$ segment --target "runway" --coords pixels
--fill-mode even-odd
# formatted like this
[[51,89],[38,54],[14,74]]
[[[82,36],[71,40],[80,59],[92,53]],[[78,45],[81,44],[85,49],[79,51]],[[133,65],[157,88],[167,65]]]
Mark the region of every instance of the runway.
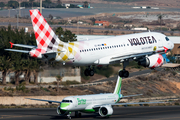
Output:
[[[153,107],[144,106],[140,107],[114,107],[114,111],[113,115],[108,118],[104,118],[104,119],[115,120],[157,120],[179,120],[180,118],[180,106],[159,106]],[[68,120],[66,119],[68,118],[57,115],[56,110],[56,108],[25,108],[21,109],[0,109],[0,120],[2,119],[5,120],[38,120],[52,120],[61,119]],[[80,118],[76,118],[74,117],[74,113],[71,114],[73,120],[81,120],[102,119],[101,117],[94,114],[88,114],[82,113],[82,117]]]

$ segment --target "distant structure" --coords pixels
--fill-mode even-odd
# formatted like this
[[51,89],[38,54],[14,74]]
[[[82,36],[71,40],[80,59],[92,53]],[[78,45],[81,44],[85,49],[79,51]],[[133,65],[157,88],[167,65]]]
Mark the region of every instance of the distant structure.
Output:
[[169,38],[174,44],[174,49],[173,47],[172,53],[176,58],[176,59],[180,60],[180,37],[174,36],[169,36]]
[[95,21],[95,25],[102,26],[109,26],[110,22],[106,21]]
[[77,7],[82,8],[94,8],[89,5],[91,4],[88,4],[88,7],[86,7],[83,5],[77,5]]

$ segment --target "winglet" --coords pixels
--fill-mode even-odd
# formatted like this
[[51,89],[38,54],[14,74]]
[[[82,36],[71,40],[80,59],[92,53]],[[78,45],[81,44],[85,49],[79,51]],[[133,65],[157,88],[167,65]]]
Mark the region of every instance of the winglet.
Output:
[[11,49],[13,47],[14,43],[10,42],[9,42],[11,45]]

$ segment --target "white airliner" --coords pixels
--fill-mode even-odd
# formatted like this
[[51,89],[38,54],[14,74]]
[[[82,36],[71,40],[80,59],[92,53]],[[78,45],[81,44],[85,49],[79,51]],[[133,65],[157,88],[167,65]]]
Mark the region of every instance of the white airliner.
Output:
[[[65,114],[70,120],[71,118],[70,116],[71,112],[75,112],[75,116],[78,117],[80,117],[81,116],[81,112],[88,113],[99,113],[100,116],[104,117],[108,117],[112,115],[113,114],[113,110],[112,106],[117,105],[125,105],[140,104],[138,105],[146,104],[165,103],[167,102],[146,102],[128,103],[118,103],[120,99],[124,98],[138,96],[143,94],[138,94],[134,95],[124,96],[121,94],[121,90],[122,78],[118,76],[117,81],[115,88],[114,93],[99,94],[85,95],[77,96],[73,96],[65,97],[61,102],[59,101],[45,100],[41,99],[25,98],[27,99],[41,101],[43,101],[51,103],[60,103],[60,104],[57,108],[57,113],[64,116]],[[79,111],[80,113],[78,113]]]
[[128,64],[130,60],[134,60],[138,62],[139,65],[146,67],[153,68],[159,67],[165,62],[161,54],[163,54],[173,49],[174,45],[169,39],[168,37],[163,34],[155,32],[149,32],[134,34],[125,35],[106,38],[92,40],[72,42],[66,43],[61,41],[55,34],[44,18],[39,11],[40,10],[34,9],[36,10],[30,10],[30,14],[37,43],[37,46],[24,45],[11,43],[11,46],[15,46],[27,48],[31,49],[30,51],[11,49],[5,49],[9,51],[28,53],[32,57],[62,62],[64,66],[65,64],[69,64],[73,66],[88,66],[86,70],[84,71],[85,75],[94,76],[94,71],[92,66],[97,65],[106,65],[114,63],[123,63],[123,70],[118,73],[122,77],[128,77],[130,73],[124,69]]

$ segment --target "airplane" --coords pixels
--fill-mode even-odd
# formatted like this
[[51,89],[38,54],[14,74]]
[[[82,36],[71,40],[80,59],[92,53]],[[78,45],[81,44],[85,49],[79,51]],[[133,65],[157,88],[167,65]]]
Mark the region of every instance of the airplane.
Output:
[[24,45],[20,44],[15,44],[10,42],[11,46],[15,46],[27,48],[31,49],[30,51],[26,50],[8,49],[4,49],[8,51],[27,53],[32,57],[60,62],[64,65],[68,64],[74,66],[88,66],[83,73],[87,76],[94,76],[94,69],[93,69],[95,65],[107,65],[115,63],[123,63],[123,70],[119,71],[119,76],[125,78],[129,76],[129,72],[125,69],[129,62],[133,60],[137,61],[139,65],[146,67],[153,68],[159,67],[163,65],[164,61],[162,54],[163,54],[173,49],[174,45],[172,41],[168,37],[163,34],[156,32],[148,32],[133,34],[104,38],[91,40],[82,41],[68,42],[68,43],[61,41],[48,24],[44,18],[41,14],[38,9],[29,10],[34,31],[37,44],[37,46]]
[[88,95],[72,96],[66,97],[61,101],[46,100],[42,99],[26,98],[27,99],[39,101],[42,101],[50,103],[57,103],[61,104],[57,107],[57,114],[61,115],[62,116],[67,116],[67,118],[71,119],[70,113],[75,112],[75,117],[81,117],[81,112],[88,113],[97,113],[102,117],[108,117],[112,115],[113,113],[113,107],[111,106],[118,105],[122,105],[124,106],[136,104],[140,105],[147,104],[152,104],[163,103],[167,103],[165,102],[141,102],[123,103],[118,103],[121,99],[129,97],[139,96],[143,94],[139,94],[124,96],[121,93],[122,78],[118,76],[117,79],[116,85],[113,93],[97,94]]

